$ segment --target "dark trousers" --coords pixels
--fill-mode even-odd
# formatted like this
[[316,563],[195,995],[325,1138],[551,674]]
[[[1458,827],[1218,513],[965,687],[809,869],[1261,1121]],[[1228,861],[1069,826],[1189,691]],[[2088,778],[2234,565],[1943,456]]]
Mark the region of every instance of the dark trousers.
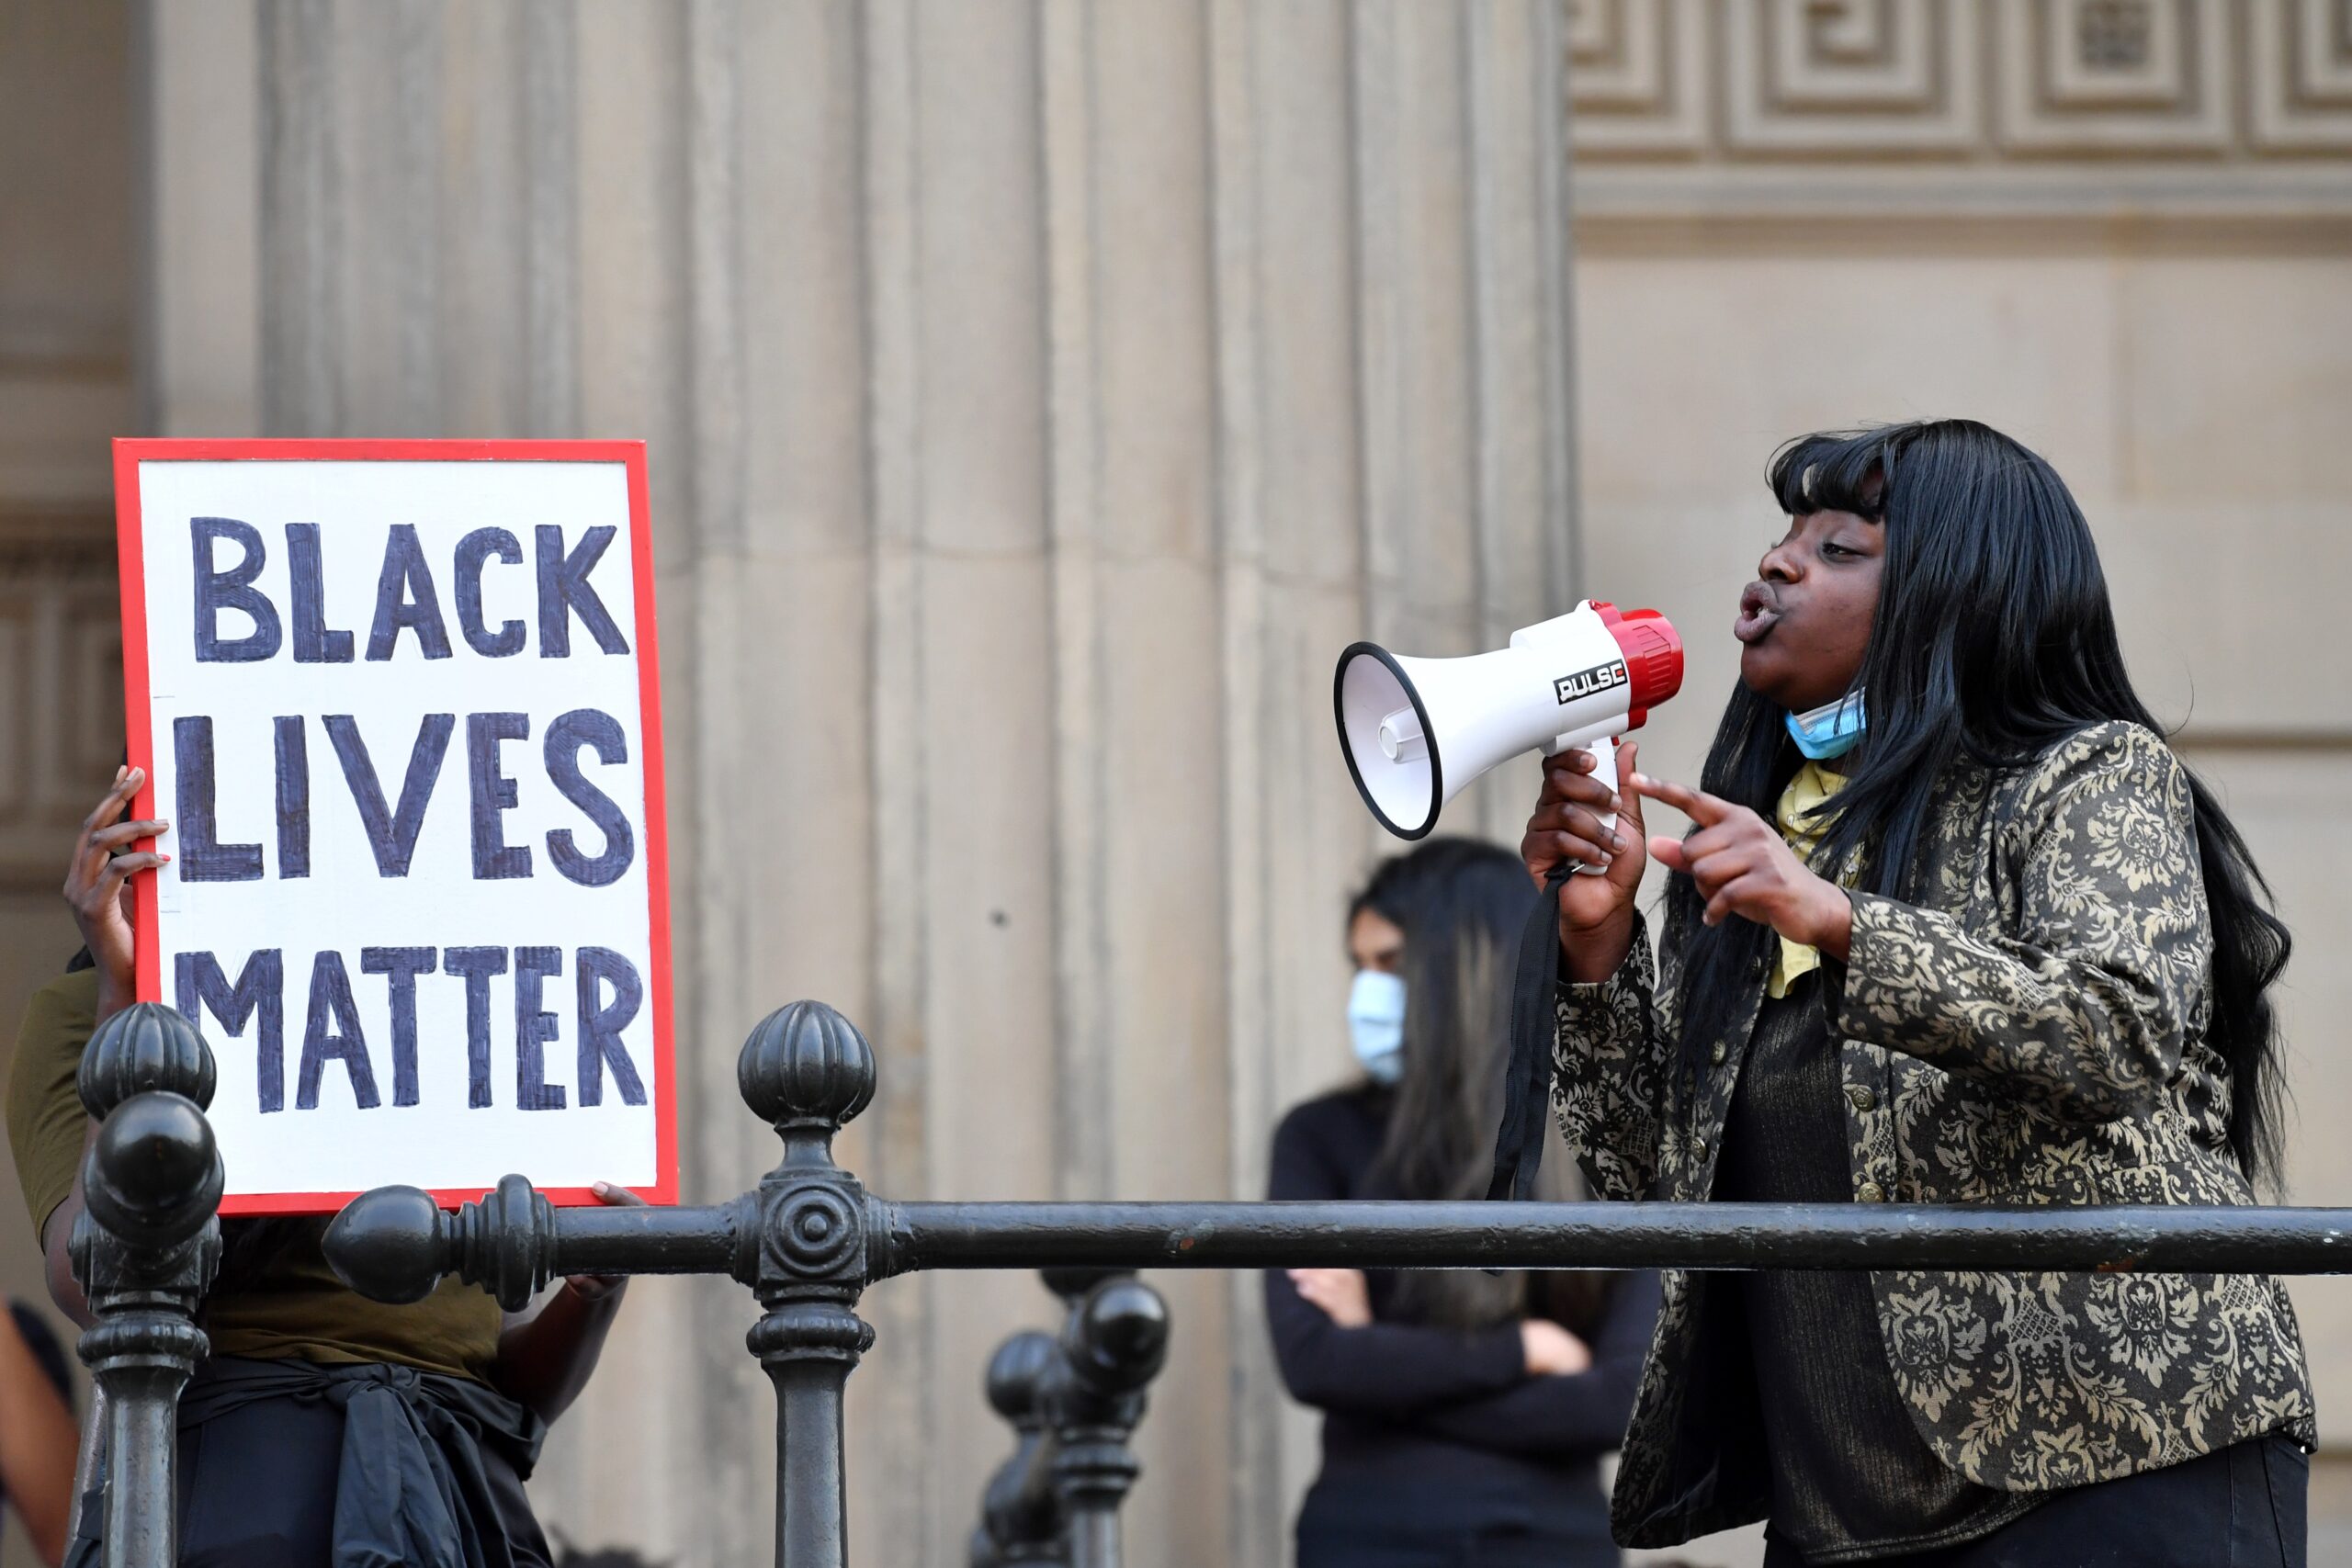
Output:
[[1623,1557],[1613,1546],[1525,1530],[1404,1531],[1309,1531],[1302,1527],[1296,1537],[1296,1568],[1620,1568]]
[[1560,1517],[1532,1520],[1524,1506],[1487,1505],[1456,1496],[1441,1501],[1320,1483],[1308,1494],[1295,1528],[1296,1568],[1621,1568],[1623,1555],[1608,1538],[1599,1494],[1593,1494],[1590,1520]]
[[[2275,1436],[2233,1446],[2180,1464],[2056,1494],[2022,1517],[1979,1540],[1923,1552],[1868,1560],[1871,1568],[2306,1568],[2309,1459],[2293,1440]],[[1805,1559],[1787,1543],[1775,1541],[1769,1546],[1764,1568],[1801,1568]]]

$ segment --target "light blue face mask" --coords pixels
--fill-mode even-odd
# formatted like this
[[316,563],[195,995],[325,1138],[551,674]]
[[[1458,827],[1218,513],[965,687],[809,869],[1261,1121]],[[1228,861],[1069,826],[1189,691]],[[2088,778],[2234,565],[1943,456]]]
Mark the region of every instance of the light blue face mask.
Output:
[[1393,975],[1367,969],[1356,972],[1350,993],[1348,1017],[1352,1050],[1369,1077],[1381,1085],[1394,1085],[1401,1077],[1406,989],[1403,980]]
[[1803,714],[1785,714],[1787,728],[1802,754],[1815,761],[1837,758],[1850,750],[1863,736],[1866,726],[1862,692],[1855,691],[1833,702]]

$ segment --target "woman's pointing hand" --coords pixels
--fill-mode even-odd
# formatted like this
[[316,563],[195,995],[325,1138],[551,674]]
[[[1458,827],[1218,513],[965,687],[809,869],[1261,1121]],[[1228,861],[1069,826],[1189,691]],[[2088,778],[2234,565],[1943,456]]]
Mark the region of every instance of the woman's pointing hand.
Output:
[[1635,773],[1625,781],[1634,793],[1674,807],[1690,819],[1695,829],[1685,840],[1660,835],[1648,838],[1648,852],[1669,870],[1690,876],[1705,902],[1704,923],[1712,927],[1735,915],[1769,926],[1789,941],[1814,946],[1834,959],[1846,960],[1850,944],[1852,912],[1848,894],[1804,865],[1776,829],[1751,809],[1685,785]]

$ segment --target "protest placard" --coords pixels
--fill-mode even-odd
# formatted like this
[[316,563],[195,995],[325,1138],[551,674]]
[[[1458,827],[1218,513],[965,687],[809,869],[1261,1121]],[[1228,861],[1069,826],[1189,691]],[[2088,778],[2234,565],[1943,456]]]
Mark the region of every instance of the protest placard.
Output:
[[215,1052],[220,1079],[210,1115],[227,1166],[226,1213],[325,1213],[369,1186],[412,1183],[454,1203],[521,1171],[558,1203],[589,1201],[596,1179],[674,1201],[676,1172],[662,783],[652,570],[642,443],[125,440],[115,446],[129,754],[149,775],[133,814],[169,819],[168,865],[135,879],[139,997],[172,1003],[196,1021]]

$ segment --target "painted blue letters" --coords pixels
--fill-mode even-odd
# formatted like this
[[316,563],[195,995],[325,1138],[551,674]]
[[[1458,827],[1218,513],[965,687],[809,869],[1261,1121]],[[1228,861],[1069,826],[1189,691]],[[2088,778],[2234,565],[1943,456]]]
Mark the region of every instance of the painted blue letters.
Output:
[[232,987],[211,952],[181,952],[175,958],[175,994],[176,1010],[192,1022],[200,1023],[203,1010],[209,1010],[225,1032],[238,1035],[254,1021],[258,1108],[263,1114],[281,1111],[284,1105],[283,999],[283,950],[265,949],[252,952]]
[[474,652],[492,658],[511,657],[524,649],[527,630],[521,620],[505,620],[493,635],[483,621],[482,574],[486,559],[492,558],[518,566],[524,560],[520,543],[510,531],[488,526],[469,532],[458,542],[454,558],[458,622],[462,636]]
[[279,716],[273,719],[278,863],[280,879],[304,878],[310,875],[311,811],[306,727],[302,717]]
[[506,973],[508,963],[506,948],[494,946],[450,947],[442,953],[443,972],[465,979],[469,1109],[486,1108],[492,1103],[490,1088],[489,978]]
[[310,990],[304,1044],[298,1078],[297,1110],[316,1110],[324,1064],[330,1059],[342,1061],[347,1072],[357,1108],[362,1110],[377,1108],[380,1100],[345,966],[340,953],[330,949],[315,954]]
[[539,651],[542,658],[569,657],[570,615],[576,614],[602,650],[608,654],[627,654],[629,648],[607,610],[587,579],[617,531],[608,525],[590,528],[568,556],[564,551],[561,528],[543,524],[535,529],[538,596]]
[[[281,622],[276,609],[265,594],[251,586],[266,565],[266,554],[259,532],[247,523],[228,518],[197,517],[190,519],[193,572],[195,658],[201,662],[249,662],[266,660],[278,652],[282,638]],[[220,637],[218,618],[223,608],[242,611],[254,621],[254,629],[243,637]],[[241,563],[223,573],[213,563],[214,541],[224,538],[235,540],[244,551]]]
[[380,876],[406,877],[424,812],[455,727],[454,714],[426,714],[420,724],[396,811],[388,807],[381,785],[353,715],[327,715],[322,718],[369,840]]
[[560,1110],[567,1104],[564,1088],[545,1083],[545,1045],[558,1036],[557,1018],[542,1007],[544,979],[563,973],[561,948],[525,946],[514,949],[514,986],[517,1107],[525,1111]]
[[478,880],[519,879],[532,875],[528,846],[506,844],[503,832],[502,814],[518,804],[516,782],[502,773],[499,748],[502,741],[528,739],[528,717],[521,713],[480,713],[467,716],[473,872]]
[[368,947],[361,949],[362,972],[388,976],[395,1106],[414,1106],[419,1100],[415,1003],[417,976],[433,972],[435,966],[435,949],[425,947]]
[[424,657],[428,660],[450,659],[452,653],[432,577],[414,525],[401,524],[390,527],[378,588],[377,607],[366,657],[370,661],[387,661],[392,657],[399,632],[405,627],[414,633]]
[[324,621],[322,567],[318,525],[314,523],[287,524],[295,659],[297,662],[352,662],[355,636],[349,631],[327,629]]
[[[592,1107],[602,1103],[603,1067],[610,1066],[623,1103],[635,1106],[647,1102],[643,1083],[619,1036],[635,1018],[642,1006],[644,987],[635,968],[623,954],[605,948],[585,945],[577,951],[577,1084],[580,1105]],[[605,980],[611,982],[615,994],[608,1003],[600,999],[600,987]]]
[[213,722],[209,716],[182,716],[173,720],[175,774],[175,819],[178,831],[180,877],[187,882],[232,882],[260,879],[265,872],[260,844],[223,844],[217,841],[215,761]]
[[560,874],[583,886],[603,886],[619,879],[634,860],[634,838],[630,821],[616,803],[583,777],[578,755],[582,747],[594,748],[600,761],[608,764],[628,761],[627,739],[621,725],[611,716],[597,709],[579,709],[561,715],[549,725],[542,746],[546,769],[555,788],[583,813],[605,838],[603,852],[592,858],[580,852],[571,829],[554,829],[546,838],[551,861]]

